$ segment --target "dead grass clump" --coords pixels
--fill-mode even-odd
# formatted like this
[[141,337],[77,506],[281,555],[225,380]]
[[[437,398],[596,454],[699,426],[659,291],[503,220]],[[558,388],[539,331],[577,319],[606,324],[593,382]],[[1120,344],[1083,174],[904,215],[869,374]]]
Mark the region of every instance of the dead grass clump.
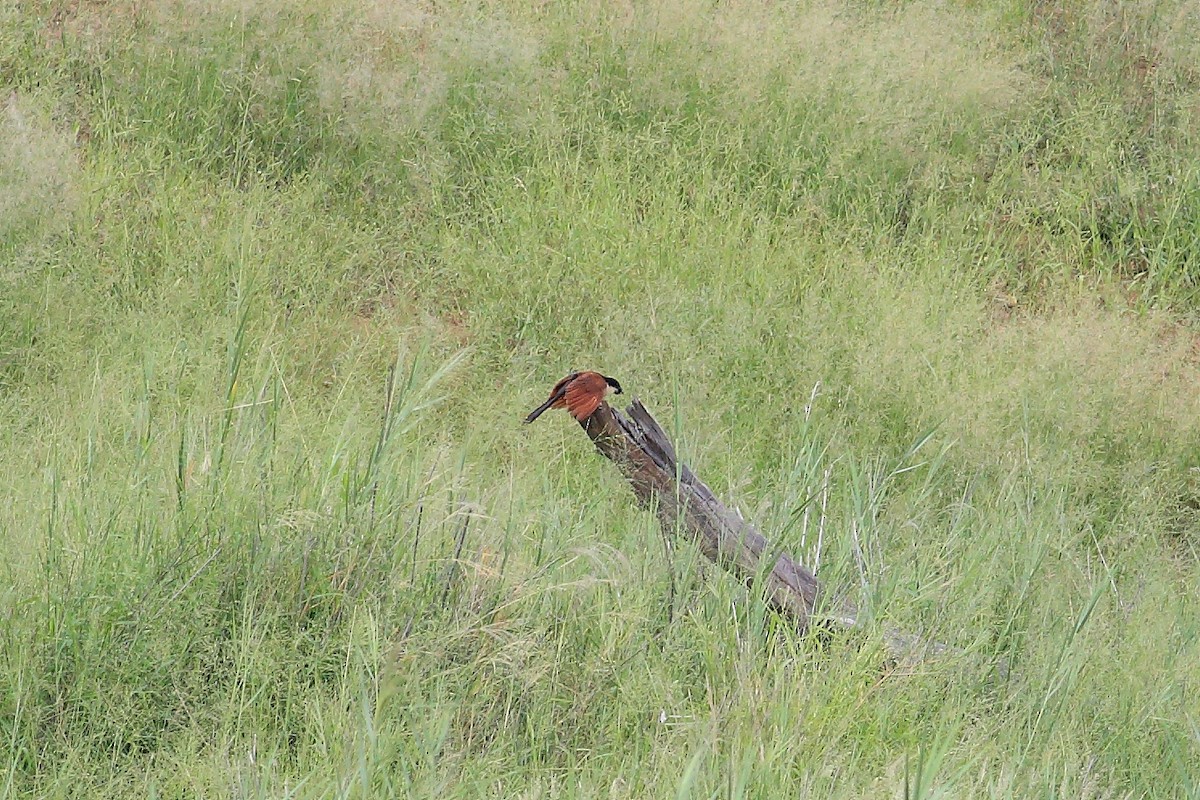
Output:
[[451,92],[469,86],[471,91],[485,94],[498,116],[518,115],[537,96],[541,74],[538,67],[540,44],[537,32],[500,9],[441,8],[420,2],[389,3],[365,0],[341,7],[331,18],[331,27],[339,31],[340,41],[326,51],[318,69],[322,100],[327,107],[340,110],[346,124],[359,129],[376,127],[396,133],[421,132],[451,101]]
[[76,202],[78,165],[72,138],[56,129],[50,121],[49,114],[30,100],[13,92],[0,112],[0,239],[14,236],[31,229],[50,230],[65,224]]
[[970,111],[973,115],[1003,113],[1031,84],[1020,68],[1019,56],[998,44],[1000,21],[995,12],[916,3],[895,8],[860,10],[817,0],[789,8],[737,2],[716,7],[687,0],[656,5],[615,18],[620,34],[648,44],[633,51],[641,54],[641,72],[648,81],[665,81],[670,75],[653,62],[662,52],[662,42],[685,42],[677,51],[693,59],[689,66],[701,73],[701,81],[728,83],[739,114],[784,86],[789,103],[835,106],[841,123],[855,127],[857,139],[864,129],[896,144],[908,143],[929,125],[939,123],[945,114]]

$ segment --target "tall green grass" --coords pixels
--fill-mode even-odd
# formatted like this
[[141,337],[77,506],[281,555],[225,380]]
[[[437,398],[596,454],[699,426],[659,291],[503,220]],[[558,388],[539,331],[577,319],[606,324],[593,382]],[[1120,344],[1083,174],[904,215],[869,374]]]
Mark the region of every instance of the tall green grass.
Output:
[[[13,4],[0,13],[0,490],[0,743],[0,797],[1195,797],[1200,790],[1200,604],[1197,593],[1196,233],[1200,225],[1195,10],[1186,3],[708,5],[683,1],[663,4]],[[750,593],[661,531],[565,418],[518,424],[556,378],[580,366],[612,373],[671,428],[687,460],[714,489],[863,608],[863,629],[847,636],[797,635]],[[883,670],[881,638],[893,625],[954,646],[953,657]]]

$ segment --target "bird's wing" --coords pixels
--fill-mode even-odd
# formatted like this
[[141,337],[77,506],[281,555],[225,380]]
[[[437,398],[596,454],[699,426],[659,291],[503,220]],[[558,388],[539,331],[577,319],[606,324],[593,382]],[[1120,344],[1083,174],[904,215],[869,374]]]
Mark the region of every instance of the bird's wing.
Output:
[[603,377],[597,373],[588,372],[579,374],[567,387],[565,395],[566,405],[569,411],[577,420],[582,421],[595,412],[604,396],[607,385]]

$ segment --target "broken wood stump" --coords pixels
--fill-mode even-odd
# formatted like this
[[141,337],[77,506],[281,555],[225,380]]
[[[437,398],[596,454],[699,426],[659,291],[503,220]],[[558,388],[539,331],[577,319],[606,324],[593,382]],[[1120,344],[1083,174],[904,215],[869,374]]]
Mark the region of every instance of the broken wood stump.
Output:
[[[814,625],[848,630],[858,624],[859,612],[855,604],[847,599],[829,601],[814,574],[787,552],[773,548],[766,538],[737,513],[727,508],[687,466],[678,460],[673,444],[640,400],[634,399],[624,414],[605,403],[580,423],[600,453],[614,462],[629,483],[641,506],[654,511],[667,538],[681,532],[689,536],[704,555],[746,585],[760,589],[768,605],[803,631]],[[918,636],[886,629],[883,637],[889,663],[912,664],[929,655],[940,655],[951,649],[943,645],[923,642]]]

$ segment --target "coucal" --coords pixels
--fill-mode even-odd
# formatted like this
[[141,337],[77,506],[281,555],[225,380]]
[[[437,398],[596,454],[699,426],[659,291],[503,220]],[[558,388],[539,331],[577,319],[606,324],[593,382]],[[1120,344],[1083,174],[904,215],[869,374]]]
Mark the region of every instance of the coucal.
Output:
[[547,410],[553,408],[566,408],[575,419],[582,422],[593,414],[604,399],[611,394],[622,394],[622,388],[617,380],[594,371],[573,372],[555,384],[547,400],[526,417],[525,424],[531,423]]

